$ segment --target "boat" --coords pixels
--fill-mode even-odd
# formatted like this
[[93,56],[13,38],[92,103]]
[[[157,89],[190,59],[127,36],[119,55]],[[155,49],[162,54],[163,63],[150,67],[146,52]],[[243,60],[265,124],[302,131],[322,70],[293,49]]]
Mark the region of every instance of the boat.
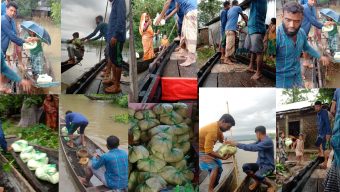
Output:
[[[34,189],[39,192],[58,192],[59,188],[59,184],[53,184],[46,181],[39,180],[35,175],[34,171],[32,171],[27,167],[26,163],[23,162],[19,156],[20,154],[13,151],[9,152],[11,153],[22,172],[24,176]],[[35,150],[38,150],[44,153],[46,153],[49,159],[49,164],[56,164],[58,169],[58,151],[56,150],[37,145],[30,145],[33,146]]]
[[[137,60],[137,73],[139,74],[145,71],[149,68],[149,65],[153,62],[160,52],[160,49],[158,48],[154,48],[155,57],[151,59],[147,60],[143,60],[143,52],[141,52],[139,53],[140,59]],[[123,68],[125,71],[129,71],[129,64],[125,62],[123,64]]]
[[[78,163],[79,161],[76,150],[72,149],[67,146],[65,138],[69,136],[67,136],[63,135],[60,131],[60,140],[62,151],[64,155],[66,158],[66,165],[70,171],[72,177],[73,177],[74,181],[78,187],[78,189],[82,192],[103,191],[110,191],[110,189],[109,189],[103,185],[104,184],[98,186],[94,186],[94,184],[90,182],[88,186],[85,186],[80,182],[79,177],[85,177],[85,172],[84,167],[80,164]],[[90,139],[85,135],[86,148],[89,154],[93,154],[98,148],[102,153],[105,153],[103,149],[102,149],[97,145]],[[75,144],[80,143],[80,137],[75,138]]]
[[5,191],[16,191],[20,192],[22,191],[29,192],[33,192],[37,191],[33,189],[33,188],[25,178],[20,174],[16,168],[14,168],[10,163],[10,171],[8,172],[3,171],[3,166],[8,163],[8,161],[1,153],[0,155],[0,186],[5,188]]
[[[235,187],[236,189],[237,181],[236,174],[236,170],[233,163],[231,162],[226,162],[225,164],[224,162],[222,166],[223,170],[219,183],[214,189],[214,192],[234,192]],[[203,170],[200,174],[200,183],[199,181],[200,186],[199,187],[200,191],[208,191],[209,183],[209,176],[208,172],[204,171]]]
[[82,58],[79,59],[78,58],[74,64],[68,64],[68,61],[61,62],[61,73],[63,73],[70,69],[78,64],[82,61]]
[[249,187],[249,186],[251,183],[251,178],[249,177],[245,177],[238,187],[236,188],[235,192],[250,192]]

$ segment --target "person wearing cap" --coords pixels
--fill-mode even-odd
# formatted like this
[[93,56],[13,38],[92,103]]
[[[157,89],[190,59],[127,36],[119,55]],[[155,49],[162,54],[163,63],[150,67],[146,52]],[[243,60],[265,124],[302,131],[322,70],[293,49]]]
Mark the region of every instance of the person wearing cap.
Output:
[[68,111],[64,114],[66,114],[65,119],[66,123],[66,127],[68,131],[68,133],[70,140],[67,144],[68,146],[72,148],[74,147],[73,138],[73,134],[76,130],[80,129],[79,130],[81,141],[82,146],[85,146],[85,139],[84,132],[89,122],[88,122],[87,118],[83,115],[82,114],[70,111]]
[[109,136],[107,139],[107,143],[106,145],[109,151],[107,153],[100,155],[94,152],[93,156],[89,162],[86,171],[86,178],[80,178],[81,182],[86,186],[88,186],[89,182],[93,175],[94,175],[107,187],[115,192],[127,192],[128,184],[128,157],[127,152],[118,148],[119,144],[119,138],[115,136]]
[[232,126],[235,126],[235,121],[233,117],[229,114],[224,114],[218,121],[214,122],[203,127],[199,129],[199,166],[202,171],[208,171],[210,175],[209,190],[207,191],[212,192],[219,182],[219,180],[223,170],[222,168],[222,164],[221,160],[227,160],[231,155],[221,156],[213,150],[215,144],[218,140],[222,144],[224,141],[224,137],[222,133],[230,130]]
[[339,191],[340,187],[340,177],[339,179],[340,173],[340,121],[340,89],[338,88],[337,88],[334,93],[331,110],[332,113],[335,114],[335,121],[334,126],[332,131],[332,135],[330,143],[333,149],[334,153],[332,164],[330,168],[327,173],[327,175],[323,184],[324,184],[324,192],[330,192]]
[[[322,105],[321,101],[316,101],[314,107],[314,108],[317,113],[317,128],[318,132],[317,139],[315,143],[315,146],[317,146],[319,151],[319,156],[324,157],[324,152],[328,146],[331,135],[331,130],[330,123],[327,110],[323,109],[322,110]],[[327,162],[325,161],[323,165],[324,166],[325,166]]]
[[68,44],[70,44],[67,48],[69,58],[68,63],[69,64],[75,64],[76,62],[76,57],[79,61],[80,60],[83,58],[85,50],[84,45],[80,38],[79,39],[79,34],[78,32],[74,32],[72,35],[73,38],[67,41]]
[[273,192],[276,190],[275,184],[270,181],[266,176],[272,174],[275,169],[274,156],[274,145],[272,139],[266,135],[266,128],[263,126],[257,126],[255,129],[257,140],[255,143],[248,144],[244,144],[233,141],[226,141],[225,143],[236,147],[243,150],[248,151],[258,152],[258,157],[256,163],[245,163],[242,167],[247,176],[254,178],[255,182],[249,186],[249,190],[253,191],[262,183],[268,186],[268,192]]

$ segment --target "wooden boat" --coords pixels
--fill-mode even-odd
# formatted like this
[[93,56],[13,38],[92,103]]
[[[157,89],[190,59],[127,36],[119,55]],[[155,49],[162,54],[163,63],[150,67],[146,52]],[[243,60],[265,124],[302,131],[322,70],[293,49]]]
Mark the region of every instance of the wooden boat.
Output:
[[238,187],[236,188],[235,192],[250,192],[249,187],[249,186],[251,183],[251,178],[249,177],[245,177]]
[[[155,56],[154,58],[147,60],[144,61],[143,58],[143,52],[140,52],[139,55],[141,59],[138,59],[137,62],[137,73],[139,74],[145,71],[149,68],[149,65],[153,62],[160,52],[160,49],[158,48],[154,48]],[[123,69],[127,71],[129,71],[129,64],[125,62],[123,64]]]
[[5,188],[5,191],[10,191],[21,192],[25,191],[26,192],[35,192],[35,190],[33,188],[23,176],[11,165],[10,166],[10,171],[8,172],[4,172],[2,167],[7,163],[8,163],[8,161],[1,153],[0,155],[0,186]]
[[[214,188],[214,192],[233,192],[236,187],[237,183],[236,173],[235,167],[234,167],[232,162],[226,162],[228,163],[222,165],[223,171],[218,185]],[[200,191],[208,191],[209,181],[209,174],[205,171],[200,173],[200,183],[199,181],[200,186],[199,187]]]
[[82,57],[81,59],[77,59],[75,63],[76,64],[68,64],[68,61],[61,62],[61,73],[63,73],[70,69],[81,62],[82,61]]
[[[26,179],[36,191],[43,192],[58,192],[59,188],[58,187],[58,182],[57,184],[53,184],[46,181],[39,180],[35,175],[34,171],[29,170],[29,169],[26,164],[26,163],[23,162],[19,156],[20,154],[13,151],[11,151],[11,153]],[[48,148],[36,145],[32,145],[36,151],[37,150],[38,150],[44,153],[46,153],[49,159],[49,164],[56,164],[58,168],[58,152],[59,151]]]
[[[68,136],[63,136],[61,132],[60,133],[60,140],[62,151],[66,158],[66,163],[74,180],[74,181],[77,185],[79,190],[82,192],[106,191],[110,191],[110,189],[106,188],[104,185],[96,186],[90,181],[89,186],[84,186],[80,181],[78,177],[85,177],[85,171],[83,166],[77,162],[79,162],[78,156],[77,158],[76,150],[69,148],[66,143],[68,142],[64,139]],[[102,149],[86,136],[85,135],[86,148],[90,155],[94,153],[96,149],[98,149],[103,153],[105,153],[103,149]],[[75,144],[80,143],[80,139],[79,136],[76,140],[75,138]]]

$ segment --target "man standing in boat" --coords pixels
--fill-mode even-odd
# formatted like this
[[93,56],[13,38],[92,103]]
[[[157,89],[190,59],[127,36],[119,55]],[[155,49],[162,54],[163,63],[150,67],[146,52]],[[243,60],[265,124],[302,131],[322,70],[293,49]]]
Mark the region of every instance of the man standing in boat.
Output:
[[222,168],[222,164],[221,160],[227,160],[231,155],[221,156],[220,157],[219,153],[213,151],[214,146],[218,140],[222,144],[224,140],[223,132],[230,130],[232,126],[235,126],[235,121],[233,117],[229,114],[224,114],[219,120],[203,127],[199,129],[199,165],[201,170],[209,172],[210,176],[209,188],[209,192],[213,192],[214,188],[218,185],[219,181],[221,175],[223,170]]
[[[103,37],[104,37],[104,41],[107,42],[108,24],[104,22],[104,20],[103,16],[100,15],[95,18],[96,26],[95,30],[92,33],[85,37],[81,39],[81,40],[85,42],[90,41],[94,41],[98,40]],[[106,79],[108,75],[109,73],[110,75],[111,67],[109,64],[109,62],[107,62],[106,67],[104,70],[104,73],[103,75]],[[104,51],[105,59],[108,59],[108,45],[109,44],[105,43],[105,49]],[[97,35],[98,31],[100,33]]]
[[94,174],[100,181],[102,181],[105,186],[111,189],[116,192],[126,192],[128,187],[128,156],[125,151],[118,148],[119,144],[119,138],[115,136],[109,136],[107,139],[107,143],[106,145],[109,151],[106,153],[101,155],[96,153],[93,156],[86,170],[86,178],[81,178],[81,181],[86,187]]
[[111,81],[112,86],[105,88],[105,93],[111,93],[115,94],[121,92],[120,83],[122,69],[123,61],[122,53],[125,40],[126,40],[126,7],[125,0],[108,0],[112,3],[112,7],[109,22],[108,33],[107,37],[109,49],[109,57],[108,61],[111,67],[112,76]]
[[226,141],[225,143],[247,151],[258,152],[258,157],[256,163],[247,163],[242,166],[243,170],[247,175],[247,176],[251,177],[256,181],[251,185],[249,186],[249,190],[253,191],[262,183],[268,186],[267,192],[275,192],[275,184],[269,180],[266,176],[272,174],[275,169],[274,158],[274,145],[272,139],[266,135],[266,128],[263,126],[259,126],[255,128],[257,140],[255,143],[249,144],[244,144],[233,141]]
[[86,117],[83,115],[82,114],[70,111],[67,111],[65,116],[66,126],[70,140],[67,144],[69,147],[73,148],[74,146],[73,138],[73,134],[75,131],[79,131],[81,139],[81,142],[82,146],[86,146],[84,133],[85,129],[89,123]]
[[176,1],[176,7],[175,9],[184,14],[182,27],[181,34],[179,49],[175,50],[183,54],[182,57],[186,59],[185,62],[180,64],[180,66],[187,67],[196,62],[196,57],[197,35],[197,1],[195,0],[167,0],[164,4],[163,9],[155,24],[159,25],[162,19],[166,17],[166,12],[169,8],[172,1]]
[[76,62],[76,57],[77,59],[77,60],[81,60],[83,58],[85,50],[83,43],[79,38],[79,34],[80,33],[76,32],[72,34],[73,38],[67,41],[68,44],[71,44],[67,47],[69,59],[68,62],[68,64],[75,64]]
[[[317,125],[318,135],[315,144],[318,148],[319,152],[318,156],[320,156],[324,157],[324,153],[327,147],[328,149],[329,145],[329,141],[331,136],[331,130],[329,118],[327,110],[322,108],[322,104],[321,101],[316,101],[314,107],[314,108],[317,113]],[[326,168],[327,161],[325,157],[325,160],[322,166],[325,168]]]
[[220,50],[222,54],[221,58],[224,58],[225,56],[226,39],[225,28],[227,21],[228,10],[230,9],[230,3],[229,1],[225,1],[223,4],[223,8],[224,7],[220,14],[221,26],[221,39]]

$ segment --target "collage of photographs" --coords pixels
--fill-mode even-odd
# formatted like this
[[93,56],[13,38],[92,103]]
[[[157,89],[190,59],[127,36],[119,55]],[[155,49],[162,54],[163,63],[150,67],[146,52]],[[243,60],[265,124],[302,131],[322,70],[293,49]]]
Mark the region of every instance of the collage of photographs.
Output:
[[1,0],[1,24],[0,115],[0,192],[340,192],[340,0]]

